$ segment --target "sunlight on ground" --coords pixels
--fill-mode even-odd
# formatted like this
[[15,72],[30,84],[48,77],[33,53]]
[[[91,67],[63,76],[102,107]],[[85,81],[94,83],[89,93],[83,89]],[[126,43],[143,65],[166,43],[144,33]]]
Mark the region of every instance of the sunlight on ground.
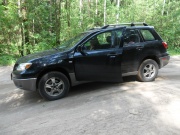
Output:
[[3,101],[6,103],[11,102],[9,101],[20,99],[22,97],[23,97],[24,94],[23,93],[19,94],[18,93],[14,93],[10,96],[8,97]]
[[103,110],[99,109],[99,110],[93,112],[90,116],[91,118],[96,119],[100,119],[105,117],[106,116],[110,115],[110,114],[107,110]]
[[129,90],[130,88],[130,87],[123,85],[125,86],[121,86],[120,89],[123,90]]
[[166,106],[165,106],[161,109],[164,109],[160,111],[160,115],[159,116],[162,120],[163,121],[168,124],[174,126],[175,126],[180,129],[180,100],[178,99],[174,101],[173,101]]
[[[176,127],[176,128],[180,129],[180,101],[178,97],[179,96],[175,96],[169,93],[165,94],[163,94],[160,92],[155,93],[152,91],[143,91],[145,92],[141,93],[144,97],[149,98],[152,103],[153,108],[155,108],[159,113],[158,117],[162,120],[162,122],[170,126]],[[174,99],[173,101],[169,100],[173,98]]]

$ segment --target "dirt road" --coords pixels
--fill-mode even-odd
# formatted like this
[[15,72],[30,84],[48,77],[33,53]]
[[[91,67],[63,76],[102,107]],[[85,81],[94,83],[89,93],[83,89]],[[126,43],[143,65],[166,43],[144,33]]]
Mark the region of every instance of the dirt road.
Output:
[[16,88],[10,78],[10,73],[13,67],[0,67],[0,135],[19,135],[24,134],[50,135],[54,134],[61,135],[133,135],[180,135],[180,57],[176,56],[170,59],[170,63],[165,67],[159,71],[158,77],[154,82],[144,83],[136,81],[135,77],[128,77],[124,78],[124,83],[90,83],[77,86],[71,89],[68,97],[60,100],[49,102],[42,99],[39,95],[34,92],[23,91]]

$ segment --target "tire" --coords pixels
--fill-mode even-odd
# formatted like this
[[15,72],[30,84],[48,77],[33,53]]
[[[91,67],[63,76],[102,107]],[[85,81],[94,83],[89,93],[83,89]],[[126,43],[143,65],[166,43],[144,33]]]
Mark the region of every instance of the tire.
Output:
[[63,74],[59,72],[50,72],[46,74],[40,79],[38,86],[38,90],[41,96],[47,100],[51,100],[49,101],[60,99],[64,97],[68,94],[70,88],[70,84],[68,78]]
[[158,74],[158,71],[159,67],[157,63],[155,63],[157,62],[151,59],[147,59],[145,60],[141,63],[141,64],[139,68],[137,77],[139,81],[143,82],[147,82],[154,81]]

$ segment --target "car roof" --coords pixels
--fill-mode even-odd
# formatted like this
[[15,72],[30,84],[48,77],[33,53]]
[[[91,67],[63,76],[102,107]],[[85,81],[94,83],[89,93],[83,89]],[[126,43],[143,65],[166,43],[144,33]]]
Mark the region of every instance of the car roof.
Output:
[[105,31],[114,30],[122,28],[135,29],[154,29],[154,26],[150,26],[143,22],[141,23],[128,23],[116,24],[112,24],[106,25],[102,27],[98,27],[92,28],[86,31],[87,32],[93,33],[96,32]]

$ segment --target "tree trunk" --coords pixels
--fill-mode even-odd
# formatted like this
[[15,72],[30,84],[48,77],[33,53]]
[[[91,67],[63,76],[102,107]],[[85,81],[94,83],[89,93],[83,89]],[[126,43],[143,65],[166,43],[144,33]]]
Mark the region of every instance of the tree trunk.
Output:
[[88,0],[88,12],[89,16],[87,17],[91,18],[91,0]]
[[50,35],[53,31],[52,24],[53,26],[52,15],[52,9],[53,3],[52,5],[52,0],[49,0],[49,6],[50,4],[49,8],[50,6],[49,11],[49,20],[50,24],[49,33]]
[[57,30],[55,30],[56,34],[56,45],[59,45],[60,43],[60,35],[61,23],[60,19],[61,13],[61,0],[59,1],[60,0],[56,0],[55,5],[55,12],[56,10],[55,15],[56,21],[55,25],[56,25],[55,29]]
[[23,31],[24,37],[24,45],[22,46],[26,45],[26,53],[29,54],[30,54],[30,49],[28,48],[29,46],[29,26],[27,16],[28,9],[27,11],[27,6],[25,6],[26,2],[26,0],[23,0],[22,5],[24,6],[21,6],[22,10],[22,21],[24,28],[24,33]]
[[[33,17],[32,24],[32,33],[34,36],[35,32],[35,22]],[[33,43],[32,43],[34,47],[35,43],[35,38],[31,39],[33,40]]]
[[117,25],[119,22],[119,12],[120,4],[120,0],[117,0],[117,7],[116,20]]
[[67,16],[67,22],[69,28],[70,26],[70,4],[69,0],[66,0],[66,4]]
[[166,0],[163,1],[163,6],[162,15],[164,15],[165,10],[165,6]]
[[8,4],[8,0],[3,0],[2,3],[2,5],[6,6]]
[[24,43],[25,45],[24,40],[24,25],[25,24],[21,23],[21,38],[22,36],[21,41],[22,39],[21,43],[21,47],[19,48],[21,56],[24,56]]
[[23,56],[24,56],[24,25],[22,21],[21,14],[22,16],[21,5],[21,0],[18,0],[18,13],[19,17],[21,24],[20,22],[20,26],[21,40],[21,45],[18,50],[19,50],[20,55]]
[[106,0],[104,0],[104,27],[106,24]]
[[96,19],[98,16],[98,0],[96,0]]
[[82,0],[79,0],[80,13],[80,22],[79,23],[81,27],[82,25],[82,19],[83,21],[82,14],[82,8],[83,4],[82,6]]

